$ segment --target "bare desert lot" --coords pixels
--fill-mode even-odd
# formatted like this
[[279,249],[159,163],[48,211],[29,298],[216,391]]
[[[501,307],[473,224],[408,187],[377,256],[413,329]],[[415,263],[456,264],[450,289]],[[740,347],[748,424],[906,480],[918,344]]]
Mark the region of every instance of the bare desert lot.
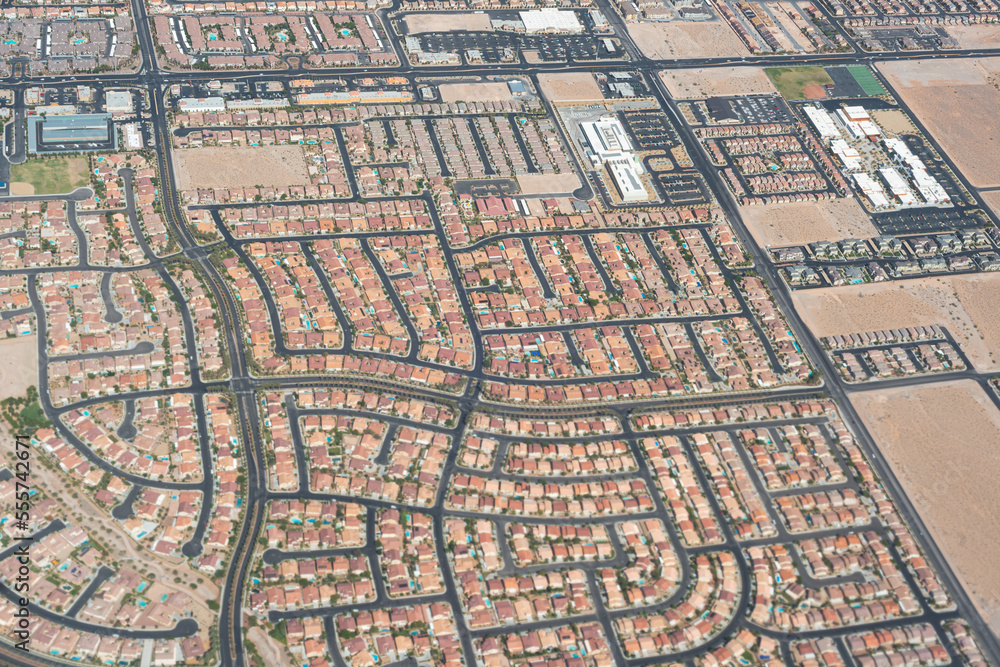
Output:
[[37,342],[35,336],[24,336],[16,338],[0,340],[0,400],[11,397],[23,397],[30,386],[37,385],[38,380],[37,359]]
[[431,32],[472,31],[492,31],[491,22],[488,14],[478,14],[471,12],[467,13],[424,13],[407,15],[404,20],[409,34],[415,34]]
[[302,147],[298,145],[280,145],[255,147],[208,147],[174,151],[175,169],[178,176],[178,187],[182,190],[205,188],[250,187],[261,185],[280,187],[309,184],[308,172]]
[[994,191],[990,192],[980,193],[985,202],[992,210],[998,214],[1000,214],[1000,191]]
[[882,62],[878,66],[898,94],[973,184],[979,187],[1000,185],[1000,161],[995,159],[1000,146],[1000,116],[995,112],[1000,106],[1000,58],[944,60]]
[[877,236],[878,231],[853,197],[812,203],[796,203],[761,206],[745,206],[740,209],[742,218],[748,229],[761,246],[776,246],[799,245],[823,240],[836,241],[848,238],[863,238]]
[[604,96],[592,74],[588,73],[561,73],[559,74],[538,74],[538,81],[541,91],[550,102],[603,101]]
[[1000,310],[995,306],[1000,300],[1000,274],[974,274],[966,276],[941,277],[797,291],[792,296],[797,310],[816,337],[922,325],[937,324],[947,327],[966,353],[977,371],[993,371],[1000,368]]
[[972,381],[956,381],[853,394],[852,401],[933,537],[972,599],[994,631],[1000,630],[1000,553],[996,536],[1000,531],[1000,486],[996,482],[1000,469],[1000,413],[978,384]]
[[519,186],[523,194],[544,194],[571,193],[580,187],[581,183],[574,172],[556,174],[523,174],[516,177]]
[[890,132],[898,134],[912,133],[916,131],[916,127],[907,115],[901,109],[883,109],[870,111],[872,117],[881,127]]
[[443,84],[438,87],[443,102],[450,103],[459,101],[470,102],[500,102],[510,100],[511,95],[507,84],[502,82],[484,82],[482,83],[467,83]]
[[671,96],[676,99],[700,99],[715,96],[749,95],[775,93],[778,91],[761,67],[739,67],[709,68],[694,70],[664,70],[660,75]]
[[675,21],[660,23],[629,24],[628,31],[634,42],[647,57],[660,59],[669,58],[688,58],[738,56],[749,55],[749,51],[732,29],[722,20],[706,22],[693,22]]
[[995,48],[1000,41],[1000,26],[993,24],[977,24],[975,25],[960,25],[950,26],[946,28],[947,33],[958,41],[960,48],[965,49],[988,48]]

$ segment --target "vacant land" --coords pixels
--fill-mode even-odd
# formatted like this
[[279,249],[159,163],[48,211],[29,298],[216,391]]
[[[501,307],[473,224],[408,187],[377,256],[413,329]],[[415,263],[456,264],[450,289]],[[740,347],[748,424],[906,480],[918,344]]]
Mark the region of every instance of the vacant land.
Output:
[[439,88],[442,101],[448,103],[461,101],[468,102],[500,102],[510,100],[511,95],[507,84],[502,82],[482,82],[484,83],[441,84]]
[[996,48],[997,43],[1000,43],[1000,26],[993,24],[981,24],[977,25],[962,25],[948,26],[946,30],[948,34],[958,41],[960,48],[965,49],[988,48]]
[[741,215],[748,229],[761,246],[781,246],[805,244],[823,240],[835,241],[847,238],[863,238],[877,236],[878,231],[854,198],[846,198],[812,203],[797,203],[741,207]]
[[273,665],[276,667],[294,667],[294,665],[288,656],[288,651],[259,627],[254,627],[249,629],[247,634],[248,638],[256,647],[267,665]]
[[879,67],[902,100],[908,104],[916,116],[974,185],[981,187],[1000,185],[1000,162],[995,159],[1000,146],[1000,118],[995,112],[1000,106],[1000,91],[996,87],[1000,80],[1000,58],[947,61],[882,62]]
[[516,177],[522,194],[544,194],[571,193],[580,187],[581,183],[575,173],[568,172],[557,174],[523,174]]
[[887,131],[895,134],[916,133],[917,129],[913,123],[903,111],[898,109],[885,109],[883,110],[874,110],[870,112],[873,119]]
[[588,73],[562,73],[560,74],[538,74],[538,81],[541,91],[550,102],[557,102],[599,101],[604,99],[602,92],[592,74]]
[[833,84],[832,80],[823,67],[817,66],[807,67],[788,67],[768,68],[764,70],[782,95],[787,99],[792,100],[805,98],[804,89],[809,86],[823,86]]
[[975,275],[917,279],[884,283],[795,291],[792,296],[797,310],[817,337],[921,325],[938,324],[948,328],[978,371],[1000,370],[1000,309],[995,308],[1000,298],[1000,274],[979,274]]
[[671,96],[676,99],[698,99],[716,96],[727,96],[764,94],[778,92],[761,67],[740,67],[710,68],[695,70],[668,70],[661,72],[661,77]]
[[189,149],[173,152],[179,189],[206,188],[251,187],[261,185],[280,187],[309,184],[309,179],[303,149],[297,145],[281,145],[275,146],[222,148],[216,147]]
[[58,194],[71,192],[77,188],[89,185],[89,164],[87,158],[75,157],[57,157],[53,158],[32,158],[21,164],[11,164],[11,180],[13,185],[20,192],[24,192],[26,187],[16,187],[22,183],[32,187],[30,194]]
[[738,56],[749,55],[749,51],[732,29],[724,21],[696,22],[673,21],[666,23],[628,24],[628,32],[644,55],[651,58],[689,58]]
[[1000,560],[1000,545],[995,538],[1000,530],[1000,486],[996,482],[1000,469],[1000,450],[995,446],[1000,440],[1000,413],[977,383],[969,380],[855,394],[852,400],[931,534],[974,602],[994,631],[1000,630],[1000,570],[995,566]]
[[996,213],[1000,216],[1000,191],[993,191],[991,192],[986,192],[981,194],[987,205]]
[[35,335],[0,340],[0,400],[12,397],[22,397],[26,395],[28,387],[37,385],[38,381],[37,358],[37,341]]
[[491,22],[488,14],[465,13],[424,13],[407,15],[404,20],[409,34],[413,34],[433,32],[471,31],[492,31]]

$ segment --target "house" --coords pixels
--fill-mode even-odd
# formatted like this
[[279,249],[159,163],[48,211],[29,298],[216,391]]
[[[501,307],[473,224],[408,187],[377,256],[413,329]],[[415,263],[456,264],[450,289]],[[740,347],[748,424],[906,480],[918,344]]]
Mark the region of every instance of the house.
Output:
[[809,247],[814,257],[821,259],[834,259],[841,258],[841,253],[836,244],[828,241],[819,241],[809,244]]
[[899,239],[893,236],[883,235],[871,239],[871,242],[874,247],[877,254],[882,256],[891,255],[897,255],[903,252],[903,244]]

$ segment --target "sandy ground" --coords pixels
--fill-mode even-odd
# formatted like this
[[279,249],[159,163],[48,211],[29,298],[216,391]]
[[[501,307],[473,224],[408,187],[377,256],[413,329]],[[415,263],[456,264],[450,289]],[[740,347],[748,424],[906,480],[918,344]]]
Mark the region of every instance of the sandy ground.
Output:
[[985,59],[933,60],[879,63],[879,68],[902,99],[974,185],[981,187],[1000,184],[1000,161],[996,160],[996,154],[1000,149],[1000,116],[995,112],[1000,106],[1000,91],[996,87],[1000,80],[1000,58]]
[[1000,191],[993,191],[991,192],[987,192],[981,193],[981,197],[990,208],[1000,216]]
[[988,48],[995,48],[1000,41],[1000,26],[989,24],[961,26],[963,25],[950,26],[946,28],[947,33],[958,41],[961,49]]
[[485,82],[483,83],[443,84],[439,86],[442,102],[448,103],[460,101],[471,102],[475,101],[488,102],[499,102],[511,100],[511,95],[507,84],[502,82]]
[[874,110],[870,112],[872,117],[881,127],[890,132],[898,134],[913,133],[917,131],[915,126],[906,114],[902,110],[896,109],[885,109],[883,110]]
[[924,278],[892,282],[795,291],[792,295],[797,310],[816,337],[922,325],[939,324],[948,328],[978,371],[994,371],[1000,368],[1000,310],[996,306],[1000,298],[1000,274],[972,274],[967,276]]
[[1000,560],[1000,543],[995,539],[1000,530],[1000,486],[995,482],[1000,473],[1000,450],[995,446],[1000,440],[1000,413],[977,383],[969,380],[886,390],[879,390],[852,395],[852,400],[931,534],[975,604],[995,632],[1000,631],[1000,570],[995,566]]
[[517,182],[523,194],[542,194],[571,193],[580,187],[581,183],[574,172],[555,174],[526,174],[517,176]]
[[856,200],[852,197],[812,203],[775,204],[763,206],[745,206],[740,209],[745,225],[761,246],[777,246],[798,245],[824,240],[835,241],[847,238],[864,238],[877,236],[878,232]]
[[761,68],[753,67],[727,67],[690,70],[667,70],[659,73],[672,97],[676,99],[700,99],[715,96],[746,95],[776,93],[777,89]]
[[291,660],[285,648],[272,638],[259,627],[253,627],[248,630],[247,637],[257,648],[266,665],[278,667],[297,667]]
[[261,185],[276,187],[310,184],[302,146],[296,145],[279,145],[255,147],[207,147],[173,151],[179,189],[245,187]]
[[34,186],[30,183],[20,182],[11,182],[9,188],[10,196],[29,196],[35,194]]
[[29,386],[37,385],[38,381],[37,344],[35,335],[0,340],[0,400],[11,397],[24,397]]
[[581,101],[599,101],[605,98],[592,74],[588,73],[561,73],[559,74],[538,74],[538,81],[540,89],[547,99],[552,102]]
[[634,42],[647,57],[660,59],[667,58],[688,58],[738,56],[749,55],[749,51],[732,29],[724,22],[720,20],[707,22],[689,22],[675,21],[664,23],[629,24],[628,31]]
[[433,32],[474,31],[492,31],[491,22],[489,14],[479,14],[471,13],[431,13],[413,14],[406,16],[404,20],[409,34]]

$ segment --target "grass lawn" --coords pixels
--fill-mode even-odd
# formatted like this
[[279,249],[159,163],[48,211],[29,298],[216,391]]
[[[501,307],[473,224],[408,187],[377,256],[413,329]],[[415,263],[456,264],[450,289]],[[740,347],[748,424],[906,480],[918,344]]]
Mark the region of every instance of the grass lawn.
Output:
[[57,157],[53,158],[32,158],[21,164],[11,164],[11,182],[22,182],[31,184],[34,188],[34,194],[50,194],[69,193],[78,187],[87,186],[89,182],[89,163],[86,158],[78,157]]
[[832,79],[826,72],[824,68],[819,66],[810,66],[808,67],[791,67],[765,68],[765,72],[785,98],[791,100],[804,98],[803,89],[810,85],[828,85],[833,83]]

